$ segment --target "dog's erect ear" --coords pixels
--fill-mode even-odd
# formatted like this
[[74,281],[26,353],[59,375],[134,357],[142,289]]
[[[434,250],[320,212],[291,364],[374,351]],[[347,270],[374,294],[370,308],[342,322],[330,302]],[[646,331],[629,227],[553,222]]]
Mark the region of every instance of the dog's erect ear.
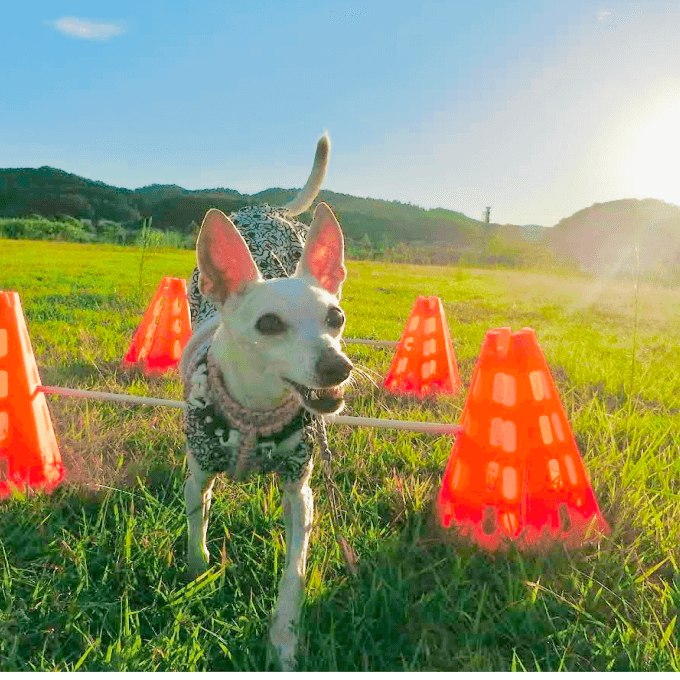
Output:
[[315,279],[322,288],[339,298],[341,293],[341,287],[346,277],[346,269],[344,265],[344,241],[340,226],[329,206],[321,201],[316,207],[304,250],[294,275],[302,277],[309,275]]
[[229,218],[218,209],[209,209],[204,218],[196,245],[197,261],[200,272],[199,281],[199,288],[206,297],[221,304],[233,293],[237,293],[247,284],[262,277],[243,238]]

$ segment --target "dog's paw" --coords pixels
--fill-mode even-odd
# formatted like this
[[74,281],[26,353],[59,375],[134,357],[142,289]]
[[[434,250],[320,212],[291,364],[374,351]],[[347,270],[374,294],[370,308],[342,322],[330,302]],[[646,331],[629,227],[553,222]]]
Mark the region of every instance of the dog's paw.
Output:
[[296,670],[297,664],[296,658],[297,640],[296,634],[291,630],[290,626],[285,629],[280,629],[275,626],[270,630],[270,643],[275,652],[278,663],[282,671],[287,672]]
[[208,559],[200,553],[188,556],[188,574],[191,580],[195,579],[206,571],[209,567]]
[[297,666],[297,660],[294,651],[291,652],[289,648],[277,649],[275,649],[279,667],[282,672],[292,672],[296,670]]

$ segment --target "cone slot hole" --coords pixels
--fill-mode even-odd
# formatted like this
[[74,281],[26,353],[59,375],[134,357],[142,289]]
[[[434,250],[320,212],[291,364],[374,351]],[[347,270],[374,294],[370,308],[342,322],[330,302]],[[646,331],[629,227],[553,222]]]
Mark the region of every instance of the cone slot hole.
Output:
[[539,418],[539,426],[541,433],[541,437],[543,441],[546,445],[552,444],[553,438],[549,417],[545,415],[541,415]]
[[496,529],[496,517],[495,508],[491,506],[484,507],[483,517],[481,525],[482,531],[488,536],[492,535]]
[[436,369],[436,365],[437,365],[435,360],[431,360],[423,363],[421,370],[422,379],[425,380],[429,379],[435,373]]
[[424,327],[424,332],[428,335],[433,334],[436,330],[437,325],[436,318],[432,317],[426,320]]
[[572,525],[568,510],[565,503],[561,503],[559,506],[558,511],[560,521],[560,525],[563,532],[568,532],[572,530]]
[[433,354],[437,351],[437,344],[435,338],[432,338],[424,342],[423,347],[423,356],[427,357]]
[[516,381],[514,376],[501,372],[497,372],[494,377],[492,392],[492,400],[497,403],[510,407],[515,405],[516,401]]
[[499,446],[507,453],[512,453],[516,451],[517,445],[517,435],[515,423],[510,420],[504,420],[500,418],[493,418],[491,422],[490,438],[489,441],[492,446]]
[[563,486],[562,478],[558,461],[555,459],[551,459],[548,463],[548,470],[550,477],[551,482],[553,490],[561,490]]
[[7,459],[0,455],[0,482],[9,482],[9,465]]
[[503,361],[507,360],[510,347],[511,337],[511,328],[503,328],[495,330],[496,352],[497,360]]
[[511,453],[515,452],[517,448],[517,436],[515,423],[512,421],[507,421],[504,423],[503,442],[503,447],[504,451]]
[[519,520],[517,514],[513,512],[505,512],[500,517],[501,523],[505,531],[509,536],[514,536],[518,534],[519,528]]
[[181,344],[179,340],[175,340],[173,347],[173,349],[172,356],[173,360],[178,360],[181,358],[182,350]]
[[0,358],[5,357],[8,352],[8,334],[7,329],[1,327],[0,332]]
[[567,472],[568,478],[572,485],[576,486],[578,482],[577,472],[573,461],[571,455],[564,455],[564,462]]
[[0,370],[0,399],[3,399],[7,397],[9,392],[9,385],[8,372],[5,370]]
[[[2,445],[4,441],[8,436],[9,432],[9,413],[2,411],[0,411],[0,445]],[[1,460],[1,454],[0,457]]]
[[551,420],[555,434],[559,442],[565,442],[565,437],[563,428],[558,414],[554,412],[551,416]]
[[156,302],[154,306],[152,315],[153,317],[153,324],[157,323],[159,317],[165,305],[166,300],[163,294]]
[[486,479],[486,485],[488,490],[492,491],[495,489],[498,477],[499,471],[499,462],[493,461],[488,464],[487,468]]
[[419,315],[413,315],[409,323],[408,329],[409,333],[415,331],[418,327],[420,323],[420,319]]
[[466,467],[460,459],[457,459],[454,465],[453,472],[451,479],[450,486],[451,490],[461,489],[467,481],[467,472]]
[[513,500],[517,498],[518,492],[518,480],[517,469],[507,466],[503,469],[502,478],[502,495],[508,500]]
[[544,389],[543,371],[533,371],[529,373],[529,378],[534,398],[536,401],[540,401],[547,397],[547,393]]

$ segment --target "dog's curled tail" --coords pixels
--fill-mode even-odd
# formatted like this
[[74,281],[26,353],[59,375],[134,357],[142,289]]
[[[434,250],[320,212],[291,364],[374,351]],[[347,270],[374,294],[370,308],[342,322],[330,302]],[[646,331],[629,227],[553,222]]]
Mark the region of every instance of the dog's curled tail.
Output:
[[282,208],[291,216],[295,216],[300,214],[310,207],[317,195],[323,183],[328,165],[330,149],[330,139],[327,132],[324,133],[318,142],[312,170],[310,175],[306,183],[295,198]]

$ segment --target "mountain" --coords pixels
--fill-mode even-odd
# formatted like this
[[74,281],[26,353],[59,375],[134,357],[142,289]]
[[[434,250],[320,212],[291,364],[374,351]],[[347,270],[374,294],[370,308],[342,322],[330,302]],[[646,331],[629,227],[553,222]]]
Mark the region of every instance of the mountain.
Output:
[[113,187],[102,182],[94,181],[54,168],[44,166],[37,169],[25,168],[0,170],[0,217],[25,216],[34,213],[49,217],[62,215],[113,220],[123,222],[127,222],[140,219],[139,207],[132,191],[128,189]]
[[[680,272],[680,207],[654,199],[627,199],[595,204],[561,220],[555,227],[486,224],[458,212],[439,208],[427,210],[409,203],[381,200],[322,190],[318,198],[328,202],[338,214],[346,236],[351,240],[379,247],[405,242],[435,248],[440,244],[459,253],[482,253],[490,257],[511,252],[515,254],[515,262],[532,263],[549,256],[549,251],[592,272],[630,271],[635,261],[635,243],[638,247],[641,271]],[[96,230],[107,221],[115,221],[133,231],[139,228],[144,218],[153,217],[153,228],[191,234],[209,207],[216,207],[228,214],[244,206],[266,203],[276,206],[284,205],[296,195],[296,189],[272,188],[250,195],[223,188],[188,190],[176,185],[153,184],[132,190],[108,185],[46,166],[39,168],[0,169],[0,218],[37,214],[49,217],[70,216],[89,219]],[[308,224],[312,214],[307,212],[299,218]]]
[[562,220],[547,232],[546,243],[557,255],[575,260],[583,269],[596,273],[606,272],[615,273],[632,270],[636,263],[635,249],[637,245],[640,271],[656,271],[660,273],[680,269],[680,207],[657,199],[624,199],[603,203],[596,203]]
[[[38,214],[48,217],[70,216],[89,219],[95,227],[105,220],[120,222],[128,228],[138,228],[145,217],[152,217],[154,228],[189,233],[199,224],[208,208],[215,207],[229,213],[247,205],[267,203],[274,206],[284,205],[296,195],[296,189],[271,188],[253,195],[242,194],[232,189],[187,190],[177,185],[153,184],[132,190],[112,186],[80,177],[54,168],[38,168],[0,169],[0,217],[19,217]],[[359,197],[322,190],[318,198],[332,205],[340,218],[346,235],[351,239],[363,240],[367,236],[373,244],[395,244],[399,242],[446,243],[460,248],[480,250],[490,234],[497,234],[514,240],[521,237],[518,227],[493,225],[487,226],[458,212],[441,209],[426,210],[410,204]],[[301,216],[302,221],[310,221],[310,212]]]
[[522,237],[528,241],[539,242],[543,240],[549,232],[548,228],[538,225],[523,225],[519,227]]
[[133,193],[138,194],[145,194],[153,196],[158,200],[178,195],[199,194],[225,194],[237,196],[242,196],[239,192],[235,190],[223,188],[206,189],[198,190],[187,190],[177,185],[171,185],[151,184],[134,190]]

